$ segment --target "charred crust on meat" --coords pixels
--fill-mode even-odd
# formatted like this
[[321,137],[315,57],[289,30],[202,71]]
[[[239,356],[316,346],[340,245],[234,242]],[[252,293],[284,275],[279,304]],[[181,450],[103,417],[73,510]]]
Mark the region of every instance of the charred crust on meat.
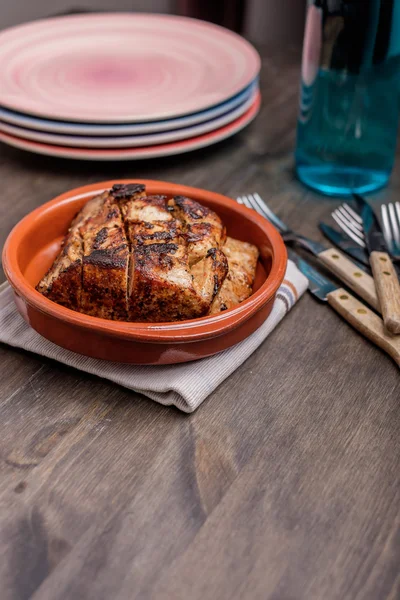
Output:
[[216,259],[217,255],[218,252],[216,248],[210,248],[207,253],[206,255],[206,259],[207,258],[211,256],[213,259],[214,260]]
[[206,222],[204,223],[200,223],[193,226],[188,225],[188,230],[186,236],[188,243],[192,243],[200,241],[205,237],[210,234],[212,227],[211,223]]
[[134,195],[145,191],[145,185],[137,183],[130,184],[115,184],[112,188],[111,193],[114,198],[118,200],[127,199],[131,198]]
[[167,206],[166,201],[167,203],[167,196],[163,195],[153,195],[151,196],[147,196],[139,199],[146,204],[150,204],[151,205],[155,204],[165,209]]
[[108,213],[106,217],[107,220],[110,220],[119,216],[119,211],[117,207],[116,207],[112,209],[108,212]]
[[198,220],[203,218],[207,216],[210,212],[208,208],[190,199],[183,196],[175,196],[174,200],[177,206],[187,215],[194,220]]
[[138,245],[143,245],[145,241],[150,240],[158,241],[159,240],[171,240],[175,238],[177,234],[176,229],[169,231],[162,231],[146,234],[138,234],[136,237],[136,241]]
[[149,256],[153,254],[166,254],[170,253],[174,254],[178,249],[178,245],[170,243],[162,243],[160,244],[152,244],[144,245],[140,246],[140,250],[138,249],[141,255]]
[[119,256],[115,249],[110,251],[110,250],[99,249],[93,251],[89,256],[85,256],[83,260],[84,264],[88,264],[98,266],[104,268],[125,268],[126,264],[126,258]]
[[106,240],[108,236],[108,227],[104,227],[98,231],[95,237],[93,244],[93,248],[97,251],[100,247]]
[[[66,275],[77,269],[77,267],[81,267],[82,263],[82,259],[77,259],[74,261],[60,273],[59,278],[65,278]],[[55,280],[48,285],[47,289],[41,289],[42,285],[42,279],[35,288],[38,292],[39,291],[44,295],[50,295],[55,284],[58,285],[59,281]],[[45,275],[49,274],[52,268],[51,266]]]
[[213,293],[214,297],[218,292],[220,287],[220,278],[217,276],[219,275],[214,275],[214,284]]

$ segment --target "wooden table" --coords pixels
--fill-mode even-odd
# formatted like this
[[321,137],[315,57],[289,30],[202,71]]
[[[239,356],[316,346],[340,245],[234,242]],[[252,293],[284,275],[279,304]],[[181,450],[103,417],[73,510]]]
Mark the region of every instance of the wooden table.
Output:
[[[313,600],[394,600],[400,597],[400,486],[400,383],[398,370],[388,357],[356,333],[332,311],[306,295],[260,349],[207,399],[191,417],[101,380],[19,350],[0,345],[1,409],[0,436],[0,600],[87,600]],[[231,196],[257,190],[288,223],[303,233],[320,239],[316,224],[335,204],[305,189],[292,175],[299,66],[298,52],[266,53],[263,62],[263,106],[260,116],[245,132],[214,148],[174,158],[139,163],[95,164],[56,160],[31,155],[0,146],[0,240],[2,244],[11,227],[29,211],[67,189],[94,181],[123,177],[163,179],[212,189]],[[378,200],[398,198],[400,168],[396,169],[390,188],[375,196]]]

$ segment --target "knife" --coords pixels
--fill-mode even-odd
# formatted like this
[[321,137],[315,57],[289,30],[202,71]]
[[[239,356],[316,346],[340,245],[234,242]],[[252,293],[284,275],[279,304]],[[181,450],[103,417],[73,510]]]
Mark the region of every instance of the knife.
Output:
[[[333,244],[351,258],[365,271],[370,274],[371,270],[369,259],[369,255],[366,249],[361,247],[354,243],[352,239],[344,232],[342,232],[320,221],[319,227],[326,238]],[[393,263],[393,265],[398,277],[400,277],[400,264]]]
[[395,336],[386,331],[382,319],[343,288],[337,287],[330,280],[320,273],[311,265],[290,249],[289,256],[307,278],[309,282],[309,290],[311,294],[321,301],[325,301],[339,314],[360,333],[382,349],[400,366],[400,337]]
[[381,227],[377,218],[373,210],[363,197],[357,194],[353,194],[359,212],[362,219],[366,245],[372,270],[374,280],[383,318],[385,325],[389,332],[396,334],[400,334],[400,283],[387,248]]
[[320,221],[319,226],[321,231],[328,240],[344,252],[354,260],[361,264],[362,266],[367,268],[367,272],[370,272],[369,256],[367,251],[354,243],[352,239],[344,233]]
[[379,312],[380,309],[379,302],[373,278],[358,265],[351,261],[341,252],[333,248],[327,248],[322,244],[291,231],[281,233],[286,244],[297,244],[312,254],[317,258],[339,279],[372,307]]

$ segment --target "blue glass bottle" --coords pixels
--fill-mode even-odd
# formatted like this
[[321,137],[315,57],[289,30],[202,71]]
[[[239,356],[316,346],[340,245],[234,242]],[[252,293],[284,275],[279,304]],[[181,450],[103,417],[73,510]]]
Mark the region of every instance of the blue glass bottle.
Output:
[[309,0],[303,55],[299,118],[297,131],[296,170],[301,181],[320,192],[331,195],[349,195],[353,192],[367,193],[386,185],[391,173],[395,157],[399,116],[400,64],[400,0]]

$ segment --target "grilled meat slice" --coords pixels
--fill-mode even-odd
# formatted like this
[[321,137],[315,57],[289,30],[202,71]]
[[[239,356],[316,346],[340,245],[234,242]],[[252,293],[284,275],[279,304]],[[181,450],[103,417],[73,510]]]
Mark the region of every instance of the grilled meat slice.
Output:
[[205,315],[208,311],[210,303],[194,290],[192,278],[187,267],[187,249],[184,243],[154,243],[152,244],[136,245],[132,250],[132,256],[130,298],[130,320],[158,322],[173,321],[195,318]]
[[189,271],[187,248],[182,237],[178,236],[168,243],[153,243],[134,246],[132,251],[130,301],[130,320],[159,322],[183,320],[197,318],[207,314],[214,298],[221,286],[228,272],[228,265],[226,257],[220,250],[212,249],[207,256],[196,264],[193,269]]
[[121,213],[119,206],[112,195],[107,194],[103,197],[103,201],[84,223],[79,228],[83,243],[83,279],[81,299],[81,311],[87,314],[107,319],[124,320],[128,319],[127,298],[129,255],[129,248]]
[[221,287],[228,273],[228,262],[224,253],[218,249],[213,248],[208,251],[207,255],[193,266],[190,271],[193,277],[193,285],[196,291],[203,300],[210,306]]
[[110,192],[117,201],[129,200],[133,197],[138,197],[146,195],[145,189],[145,185],[140,183],[123,183],[121,184],[114,184]]
[[[227,264],[224,256],[204,258],[208,270],[206,278],[205,270],[195,277],[190,271],[189,267],[187,239],[185,233],[186,226],[181,220],[176,219],[169,207],[167,196],[145,196],[141,190],[127,190],[120,205],[124,216],[126,230],[131,248],[131,261],[129,281],[129,320],[159,322],[180,320],[200,317],[207,313],[215,294],[227,272]],[[132,191],[132,197],[127,198]]]
[[145,196],[143,193],[136,194],[136,193],[130,198],[124,197],[123,199],[117,200],[121,208],[124,219],[128,223],[148,222],[151,223],[160,221],[173,220],[168,208],[166,196],[160,195]]
[[127,218],[129,221],[129,208],[133,200],[146,197],[145,186],[142,184],[115,184],[111,190],[110,193],[118,204],[120,208],[124,222]]
[[166,196],[142,196],[134,195],[129,202],[125,199],[121,208],[129,241],[132,247],[146,243],[161,243],[171,241],[174,237],[182,232],[182,226],[180,222],[173,218],[168,209],[167,200]]
[[168,209],[166,196],[144,196],[143,192],[127,189],[120,204],[131,249],[131,258],[129,274],[129,321],[151,321],[158,322],[191,318],[194,315],[201,315],[207,312],[206,304],[196,297],[192,284],[192,280],[187,267],[187,249],[181,223],[172,217]]
[[79,311],[81,306],[82,278],[83,252],[83,242],[79,227],[90,217],[92,213],[96,212],[103,202],[105,196],[97,196],[86,203],[82,209],[77,215],[73,221],[62,245],[61,250],[50,269],[39,283],[36,288],[40,292],[51,300],[57,303],[73,310]]
[[225,227],[217,214],[208,208],[191,199],[181,196],[176,196],[168,202],[169,209],[175,218],[179,219],[184,223],[189,255],[189,266],[191,267],[197,262],[205,257],[210,249],[220,247],[224,244],[226,237],[226,232]]
[[259,253],[257,247],[251,244],[228,237],[222,249],[228,260],[229,268],[229,272],[213,302],[209,314],[214,314],[236,306],[251,295],[254,282],[258,257]]

